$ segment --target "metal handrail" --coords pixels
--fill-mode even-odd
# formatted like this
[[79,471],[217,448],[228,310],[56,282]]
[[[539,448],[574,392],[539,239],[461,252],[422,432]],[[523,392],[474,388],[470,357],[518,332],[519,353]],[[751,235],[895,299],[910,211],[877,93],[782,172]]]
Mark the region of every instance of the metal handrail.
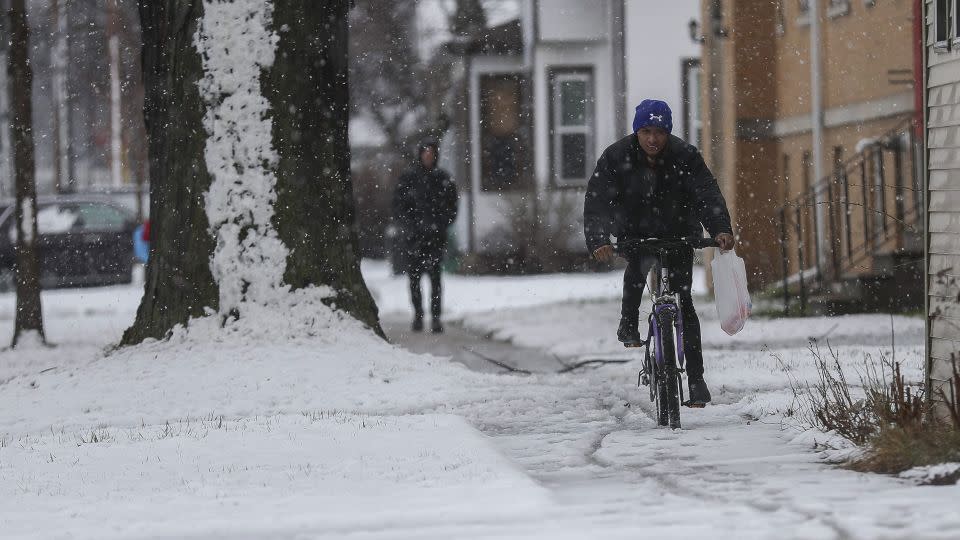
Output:
[[[808,292],[803,273],[810,264],[806,261],[811,224],[813,251],[816,258],[817,278],[821,284],[867,269],[862,264],[892,243],[893,251],[903,250],[905,233],[919,232],[918,226],[922,217],[923,199],[918,141],[914,136],[913,119],[900,123],[893,129],[863,146],[855,156],[836,164],[831,175],[822,178],[799,195],[788,200],[776,209],[781,244],[784,309],[789,311],[791,278],[800,272],[798,281],[801,312],[805,312]],[[832,243],[827,262],[820,260],[820,250],[815,248],[821,240]],[[826,205],[822,232],[814,215],[818,205]],[[790,252],[795,243],[796,254]]]

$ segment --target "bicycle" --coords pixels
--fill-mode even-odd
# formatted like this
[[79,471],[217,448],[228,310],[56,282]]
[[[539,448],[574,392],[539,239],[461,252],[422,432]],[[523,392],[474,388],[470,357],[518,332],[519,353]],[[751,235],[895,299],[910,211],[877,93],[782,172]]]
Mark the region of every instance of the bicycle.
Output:
[[653,302],[653,308],[648,318],[648,338],[633,347],[645,347],[644,362],[638,377],[638,387],[642,384],[650,387],[650,399],[655,405],[658,425],[680,429],[680,405],[699,409],[706,405],[683,401],[682,375],[684,371],[683,322],[677,292],[672,290],[669,280],[669,268],[663,266],[664,254],[669,251],[688,247],[696,248],[720,247],[714,238],[687,237],[676,239],[642,239],[619,242],[614,246],[615,251],[622,256],[636,254],[652,254],[658,258],[654,268],[659,274],[650,288]]

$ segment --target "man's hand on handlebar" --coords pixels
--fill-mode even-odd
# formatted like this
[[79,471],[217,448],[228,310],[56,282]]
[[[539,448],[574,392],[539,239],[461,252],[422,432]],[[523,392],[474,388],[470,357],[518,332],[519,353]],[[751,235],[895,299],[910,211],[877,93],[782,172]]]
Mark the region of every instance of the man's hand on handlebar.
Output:
[[612,245],[605,245],[596,249],[593,253],[593,257],[597,260],[604,263],[609,263],[613,261],[615,257],[615,253],[614,249]]
[[732,234],[726,233],[721,233],[715,237],[715,239],[719,245],[719,248],[723,251],[728,251],[733,249],[735,245],[735,240]]

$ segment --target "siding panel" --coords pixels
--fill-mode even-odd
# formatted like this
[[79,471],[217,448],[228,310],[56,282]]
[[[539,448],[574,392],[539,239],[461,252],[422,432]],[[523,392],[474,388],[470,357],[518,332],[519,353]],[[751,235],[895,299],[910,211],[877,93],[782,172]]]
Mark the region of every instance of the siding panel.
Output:
[[960,211],[956,212],[938,212],[930,212],[929,217],[929,232],[942,232],[960,234]]
[[954,299],[955,303],[960,295],[960,288],[954,281],[955,276],[939,276],[935,274],[933,275],[928,275],[928,296],[935,296]]
[[956,303],[956,297],[950,298],[932,296],[929,298],[930,304],[930,313],[931,318],[938,317],[947,317],[954,320],[960,320],[960,304]]
[[960,255],[931,255],[930,258],[928,271],[930,275],[935,275],[941,272],[954,275],[960,276]]
[[934,369],[931,371],[931,375],[940,368],[946,368],[941,373],[947,373],[946,369],[949,369],[948,364],[948,360],[951,356],[960,353],[960,341],[956,340],[946,340],[938,338],[931,338],[930,354],[934,358],[940,360],[933,362]]
[[929,205],[928,210],[931,212],[943,212],[950,213],[960,211],[960,190],[946,191],[935,191],[931,190],[929,194]]
[[[939,170],[935,171],[931,171],[929,178],[929,189],[934,191],[951,190],[960,190],[960,170]],[[960,134],[960,130],[953,130],[957,133]]]

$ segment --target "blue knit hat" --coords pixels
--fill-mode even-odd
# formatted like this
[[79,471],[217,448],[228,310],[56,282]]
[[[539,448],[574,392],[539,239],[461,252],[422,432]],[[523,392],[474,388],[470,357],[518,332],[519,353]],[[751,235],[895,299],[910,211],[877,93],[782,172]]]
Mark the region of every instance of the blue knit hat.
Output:
[[663,129],[668,133],[672,133],[672,113],[670,108],[666,102],[658,100],[650,100],[648,99],[641,102],[636,108],[636,113],[633,122],[633,128],[635,133],[645,127],[657,127]]

